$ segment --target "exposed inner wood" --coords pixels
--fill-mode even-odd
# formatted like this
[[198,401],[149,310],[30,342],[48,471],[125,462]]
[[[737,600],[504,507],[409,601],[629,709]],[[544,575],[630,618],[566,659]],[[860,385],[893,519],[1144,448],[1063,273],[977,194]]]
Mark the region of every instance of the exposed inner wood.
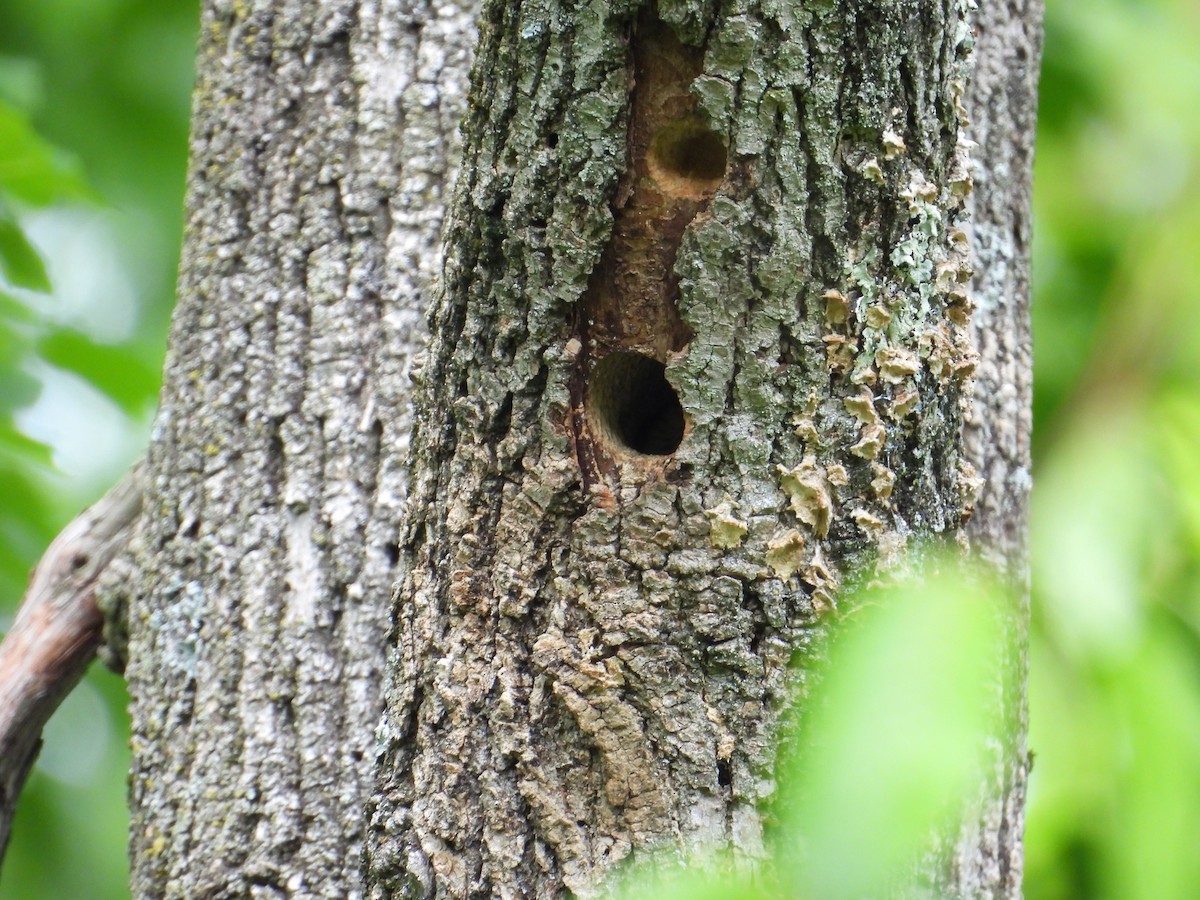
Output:
[[[701,72],[703,49],[683,46],[665,24],[644,15],[634,31],[631,70],[632,83],[627,166],[613,202],[614,224],[611,237],[581,301],[574,336],[581,344],[573,386],[574,428],[577,455],[587,483],[595,483],[614,473],[614,458],[663,455],[633,448],[600,421],[607,414],[587,413],[589,388],[595,365],[613,352],[634,351],[662,364],[685,349],[693,336],[677,310],[678,282],[673,269],[684,231],[706,208],[725,177],[727,158],[725,143],[697,113],[690,85]],[[665,433],[674,431],[674,406],[666,402],[666,420],[645,424],[648,429]],[[679,445],[677,440],[653,443],[669,453]]]

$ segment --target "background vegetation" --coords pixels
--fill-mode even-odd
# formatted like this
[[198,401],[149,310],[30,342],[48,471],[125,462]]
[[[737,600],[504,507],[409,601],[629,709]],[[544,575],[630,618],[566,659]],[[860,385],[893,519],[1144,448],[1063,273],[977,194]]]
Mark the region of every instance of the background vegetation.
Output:
[[[1200,116],[1200,8],[1191,0],[1048,0],[1036,190],[1035,305],[1036,396],[1031,745],[1037,755],[1029,795],[1026,894],[1032,898],[1192,898],[1200,874],[1200,530],[1200,252]],[[148,440],[181,237],[188,101],[197,18],[194,0],[0,0],[0,631],[9,621],[31,566],[60,527],[116,478]],[[128,729],[121,680],[97,667],[55,718],[20,812],[0,887],[0,898],[116,898],[126,896],[124,795]],[[918,768],[890,781],[903,803],[879,805],[876,842],[836,828],[837,797],[797,815],[791,828],[822,835],[821,858],[834,859],[853,844],[859,872],[868,852],[882,863],[901,851],[882,837],[936,812],[910,787],[923,777]],[[818,867],[802,877],[815,896],[844,896],[852,886]],[[845,659],[858,659],[851,695],[871,695],[872,669],[851,646]],[[907,626],[894,624],[857,636],[883,653]],[[823,724],[833,744],[860,726],[849,720]]]

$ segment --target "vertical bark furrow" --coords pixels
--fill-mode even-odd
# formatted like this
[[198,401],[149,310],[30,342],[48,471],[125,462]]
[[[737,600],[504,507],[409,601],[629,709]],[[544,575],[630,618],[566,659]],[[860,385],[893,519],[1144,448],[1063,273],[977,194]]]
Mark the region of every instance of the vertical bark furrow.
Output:
[[[397,667],[390,677],[367,876],[374,895],[457,897],[590,895],[610,865],[641,849],[733,843],[741,855],[760,856],[775,724],[790,696],[792,652],[807,645],[840,586],[873,562],[889,563],[911,537],[957,533],[968,474],[958,443],[975,358],[966,326],[967,245],[959,224],[969,180],[959,122],[968,43],[962,2],[932,6],[887,2],[836,5],[724,4],[718,17],[704,4],[490,4],[473,88],[482,99],[467,119],[465,172],[451,209],[445,278],[419,407],[402,585],[395,600]],[[684,79],[643,135],[639,110],[657,83],[647,64]],[[646,198],[691,192],[703,199],[675,212]],[[681,405],[683,437],[667,441],[672,397]],[[675,155],[654,156],[662,133]]]
[[399,509],[405,490],[410,362],[421,341],[420,319],[439,265],[443,194],[457,156],[457,130],[473,39],[474,3],[429,4],[404,0],[269,0],[248,4],[213,2],[204,9],[182,278],[142,529],[142,577],[132,604],[129,674],[134,716],[133,885],[135,896],[357,896],[364,816],[378,715]]

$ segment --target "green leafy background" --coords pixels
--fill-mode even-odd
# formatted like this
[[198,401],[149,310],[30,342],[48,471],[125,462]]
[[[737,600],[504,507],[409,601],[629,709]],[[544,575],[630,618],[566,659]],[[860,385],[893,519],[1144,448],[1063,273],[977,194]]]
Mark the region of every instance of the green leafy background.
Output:
[[[1028,805],[1026,893],[1029,898],[1192,898],[1200,881],[1200,396],[1200,114],[1200,9],[1193,0],[1048,0],[1036,177],[1034,611],[1031,688],[1031,746],[1036,754]],[[32,565],[60,527],[117,478],[146,442],[158,384],[181,233],[188,103],[197,19],[196,0],[0,0],[0,628],[6,628]],[[881,613],[831,651],[841,667],[820,688],[845,717],[811,724],[820,739],[791,780],[808,800],[780,818],[788,892],[816,897],[869,896],[882,889],[869,872],[890,872],[941,809],[929,772],[955,772],[970,693],[941,695],[938,683],[972,684],[973,654],[911,653],[932,620],[954,620],[945,584],[933,591],[899,587]],[[2,898],[117,898],[127,896],[124,799],[128,725],[121,680],[96,667],[50,723],[42,756],[24,796],[0,884]],[[873,733],[874,743],[898,749],[880,779],[845,786],[873,791],[869,810],[836,787],[848,772],[878,765],[851,752],[892,703],[883,658],[940,659],[940,671],[913,670],[909,687],[925,697],[927,747]],[[773,895],[775,888],[706,876],[701,885],[667,876],[657,896],[753,897]]]

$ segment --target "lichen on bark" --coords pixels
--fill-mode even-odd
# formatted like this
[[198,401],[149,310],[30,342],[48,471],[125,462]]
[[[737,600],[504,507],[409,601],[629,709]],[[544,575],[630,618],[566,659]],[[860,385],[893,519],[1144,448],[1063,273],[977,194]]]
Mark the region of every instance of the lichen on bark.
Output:
[[[367,867],[371,890],[443,897],[590,895],[608,869],[637,850],[729,845],[745,860],[764,855],[763,805],[772,790],[771,758],[780,714],[806,676],[789,663],[814,640],[841,587],[897,554],[911,536],[959,535],[975,484],[960,438],[976,361],[968,324],[969,247],[960,223],[970,185],[962,101],[972,38],[965,3],[625,3],[577,5],[544,2],[485,5],[459,184],[451,207],[443,288],[434,312],[430,362],[423,375],[390,670]],[[591,389],[611,353],[639,354],[662,365],[686,419],[681,442],[668,452],[644,452],[599,420],[622,389],[636,405],[639,362],[596,397]],[[654,159],[656,134],[691,145],[682,168],[706,187],[680,191],[678,157]],[[686,92],[661,86],[685,76]]]
[[[478,59],[467,98],[465,68],[475,40],[473,3],[384,0],[211,0],[204,14],[180,298],[131,575],[128,672],[134,705],[133,886],[135,896],[590,896],[616,862],[659,849],[680,856],[727,844],[744,863],[761,859],[777,724],[808,678],[803,662],[849,584],[894,558],[908,540],[968,538],[1022,580],[1023,500],[1028,478],[1027,187],[1039,7],[990,4],[969,21],[965,0],[562,2],[489,0],[480,18]],[[1016,652],[1003,687],[1018,738],[1003,746],[960,835],[925,872],[947,895],[1019,895],[1024,656]],[[428,364],[410,372],[422,308],[441,269]],[[972,195],[962,107],[976,111],[983,194]],[[439,236],[464,108],[464,153],[443,243]],[[421,393],[407,482],[409,374]],[[964,86],[974,22],[983,81]],[[982,386],[969,419],[964,411],[976,365]],[[975,490],[981,517],[962,526]],[[969,282],[972,251],[984,270]]]

